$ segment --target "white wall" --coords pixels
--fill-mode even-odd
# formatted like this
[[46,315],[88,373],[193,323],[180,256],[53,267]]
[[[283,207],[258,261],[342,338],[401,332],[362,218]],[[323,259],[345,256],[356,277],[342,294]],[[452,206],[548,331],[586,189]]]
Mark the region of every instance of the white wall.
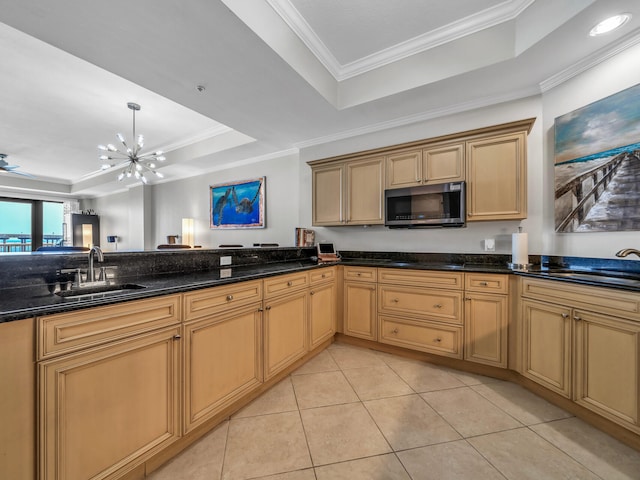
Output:
[[558,234],[554,230],[553,204],[554,122],[554,118],[640,83],[640,45],[636,45],[543,94],[543,124],[545,145],[544,192],[544,221],[543,250],[559,255],[609,258],[614,257],[615,252],[623,248],[630,247],[640,248],[640,231],[612,232],[570,233]]
[[[204,247],[214,248],[221,244],[240,244],[251,247],[255,243],[277,243],[282,246],[292,246],[294,242],[294,231],[298,224],[299,210],[298,206],[299,186],[297,181],[299,173],[299,163],[297,154],[284,157],[246,165],[234,169],[218,171],[195,177],[153,186],[153,224],[152,228],[155,245],[166,242],[166,235],[181,235],[181,218],[195,218],[195,243]],[[210,229],[210,199],[209,186],[227,182],[266,177],[266,195],[266,229],[214,230]]]
[[[383,227],[344,227],[316,228],[317,240],[334,241],[339,249],[346,250],[482,253],[483,239],[496,238],[496,253],[510,254],[511,250],[511,235],[520,225],[529,235],[529,253],[540,254],[612,258],[617,250],[626,247],[640,247],[640,235],[636,232],[558,234],[554,232],[553,197],[553,124],[556,117],[636,84],[640,82],[640,70],[637,66],[640,50],[638,45],[590,69],[541,95],[370,134],[327,143],[303,149],[299,154],[255,163],[151,187],[151,206],[145,206],[150,215],[144,220],[151,231],[143,243],[153,245],[166,242],[166,236],[180,234],[182,217],[193,217],[196,222],[196,243],[206,247],[216,247],[220,244],[237,243],[249,246],[255,243],[278,243],[283,246],[293,246],[294,227],[311,227],[311,171],[306,162],[312,160],[438,136],[533,117],[537,119],[528,138],[528,217],[525,221],[469,223],[464,229],[389,230]],[[267,229],[212,231],[209,227],[209,185],[263,176],[267,176]],[[101,216],[101,232],[106,246],[106,235],[119,234],[122,249],[140,244],[129,236],[127,209],[139,208],[126,193],[94,200],[93,207]]]

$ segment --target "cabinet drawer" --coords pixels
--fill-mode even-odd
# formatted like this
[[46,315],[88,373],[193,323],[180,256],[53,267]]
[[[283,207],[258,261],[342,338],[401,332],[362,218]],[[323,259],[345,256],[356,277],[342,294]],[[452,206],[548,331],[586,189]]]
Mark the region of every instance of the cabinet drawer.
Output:
[[184,294],[184,321],[190,321],[210,314],[228,310],[228,309],[243,306],[258,301],[262,300],[262,281],[256,280],[201,290]]
[[337,276],[337,271],[336,267],[327,267],[329,268],[324,268],[313,270],[309,274],[310,280],[310,284],[313,285],[334,280]]
[[344,268],[344,280],[362,281],[371,282],[377,282],[377,269],[370,267],[353,267],[349,266]]
[[470,291],[484,293],[499,293],[506,294],[508,293],[509,275],[499,274],[469,273],[465,273],[465,290]]
[[131,336],[140,333],[175,324],[180,322],[180,295],[167,296],[121,303],[107,306],[90,308],[84,310],[52,315],[38,318],[38,359],[40,360]]
[[425,289],[413,287],[379,285],[378,292],[378,308],[381,313],[408,315],[421,317],[436,321],[459,324],[463,324],[462,313],[462,292],[433,289]]
[[462,358],[462,345],[463,339],[462,334],[463,330],[461,326],[450,326],[424,321],[401,319],[385,316],[379,316],[380,323],[379,342],[456,358]]
[[379,271],[379,283],[388,283],[396,285],[414,285],[422,287],[429,287],[453,289],[463,289],[463,273],[458,273],[424,270],[381,268]]
[[640,296],[636,293],[623,291],[601,287],[594,287],[551,280],[528,278],[522,277],[521,297],[536,299],[544,302],[577,307],[582,309],[612,314],[626,318],[640,319]]
[[307,272],[301,272],[273,277],[264,280],[264,297],[265,299],[297,290],[308,287],[309,283],[309,276]]

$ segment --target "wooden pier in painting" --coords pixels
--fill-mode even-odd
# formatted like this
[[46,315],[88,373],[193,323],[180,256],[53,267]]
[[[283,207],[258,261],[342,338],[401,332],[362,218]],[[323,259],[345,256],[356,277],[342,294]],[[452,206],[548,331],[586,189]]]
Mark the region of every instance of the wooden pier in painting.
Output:
[[557,188],[555,192],[556,203],[560,200],[571,206],[570,210],[565,209],[562,218],[556,218],[556,232],[574,232],[640,230],[640,149],[635,151],[622,153],[614,157],[609,161],[577,176]]

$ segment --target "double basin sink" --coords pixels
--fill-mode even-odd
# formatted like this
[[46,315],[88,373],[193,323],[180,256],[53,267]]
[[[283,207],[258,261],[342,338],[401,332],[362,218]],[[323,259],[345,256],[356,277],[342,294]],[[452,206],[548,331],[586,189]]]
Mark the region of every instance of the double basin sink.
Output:
[[121,293],[143,289],[147,287],[142,285],[130,283],[108,283],[106,284],[74,287],[70,289],[57,291],[55,294],[64,298],[70,298],[97,297],[103,295]]

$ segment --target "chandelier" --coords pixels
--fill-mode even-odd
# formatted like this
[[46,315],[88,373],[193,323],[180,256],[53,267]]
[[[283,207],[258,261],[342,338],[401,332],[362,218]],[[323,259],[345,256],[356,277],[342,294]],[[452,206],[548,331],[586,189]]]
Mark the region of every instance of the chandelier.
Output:
[[149,172],[154,174],[160,178],[164,178],[163,174],[157,171],[155,161],[163,162],[166,158],[162,151],[158,151],[144,154],[140,154],[144,144],[144,138],[141,134],[136,137],[135,120],[135,113],[141,109],[140,105],[130,102],[126,106],[133,111],[133,140],[137,143],[132,147],[128,145],[123,134],[119,133],[116,136],[123,146],[124,150],[118,148],[112,144],[102,145],[98,145],[98,149],[104,152],[109,152],[106,154],[100,154],[99,159],[103,161],[101,169],[104,170],[114,167],[124,167],[118,177],[118,181],[122,181],[125,177],[129,178],[133,176],[147,185],[148,180],[143,174]]

